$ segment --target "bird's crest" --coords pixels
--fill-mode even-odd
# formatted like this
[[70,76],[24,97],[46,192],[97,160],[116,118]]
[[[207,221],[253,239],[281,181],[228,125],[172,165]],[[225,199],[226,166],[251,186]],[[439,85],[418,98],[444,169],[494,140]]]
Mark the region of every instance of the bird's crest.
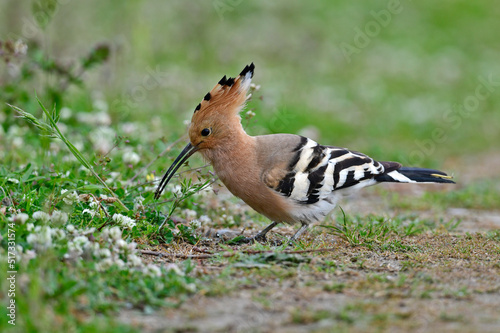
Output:
[[245,102],[250,96],[247,95],[254,72],[255,67],[253,63],[246,66],[236,78],[228,77],[224,76],[215,86],[211,91],[206,94],[201,102],[195,108],[192,121],[193,122],[210,115],[214,113],[227,113],[227,115],[238,115],[245,103]]

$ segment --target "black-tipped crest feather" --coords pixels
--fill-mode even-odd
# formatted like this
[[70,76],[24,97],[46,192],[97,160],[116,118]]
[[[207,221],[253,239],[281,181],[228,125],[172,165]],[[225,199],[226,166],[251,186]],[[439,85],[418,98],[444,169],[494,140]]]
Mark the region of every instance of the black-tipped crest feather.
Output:
[[251,74],[251,76],[249,77],[253,77],[254,73],[255,66],[253,62],[249,65],[245,66],[245,67],[240,74],[240,76],[245,76],[249,71]]

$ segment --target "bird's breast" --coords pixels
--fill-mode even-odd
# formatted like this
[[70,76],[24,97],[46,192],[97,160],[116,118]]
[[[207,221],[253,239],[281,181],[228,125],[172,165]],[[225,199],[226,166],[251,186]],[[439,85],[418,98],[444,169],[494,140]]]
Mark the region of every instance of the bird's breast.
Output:
[[267,186],[261,179],[262,172],[256,162],[257,158],[252,158],[252,152],[239,151],[243,154],[234,153],[231,158],[227,158],[227,154],[218,157],[214,155],[214,159],[210,161],[216,174],[222,182],[232,194],[240,198],[247,204],[256,211],[274,221],[292,223],[297,221],[290,214],[292,207],[287,201],[287,199]]

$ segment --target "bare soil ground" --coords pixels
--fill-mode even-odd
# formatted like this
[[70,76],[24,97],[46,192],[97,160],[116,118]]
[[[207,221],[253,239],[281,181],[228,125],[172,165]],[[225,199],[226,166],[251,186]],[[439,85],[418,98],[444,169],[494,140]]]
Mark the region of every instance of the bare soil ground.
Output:
[[[245,260],[241,255],[196,260],[194,275],[207,280],[207,289],[183,301],[179,307],[164,309],[148,314],[138,311],[123,311],[119,314],[120,320],[141,328],[146,332],[368,332],[500,332],[500,215],[500,211],[469,210],[458,207],[451,207],[441,212],[429,211],[416,212],[422,217],[449,220],[455,216],[463,221],[452,232],[443,227],[414,236],[405,237],[393,236],[390,241],[398,246],[368,248],[364,246],[355,247],[320,228],[313,228],[304,238],[307,249],[330,248],[327,252],[305,253],[263,263]],[[391,216],[398,213],[389,209],[386,203],[377,196],[377,192],[369,190],[343,202],[345,212],[356,212],[362,215],[371,213]],[[248,246],[222,246],[209,243],[196,245],[179,244],[161,249],[165,253],[200,255],[205,251],[244,251]],[[404,195],[417,195],[426,188],[391,186],[391,191],[405,191]],[[290,236],[295,230],[291,227],[281,225],[271,237],[278,239],[280,235]],[[158,264],[183,260],[175,257],[144,256]],[[465,177],[474,178],[464,169]]]

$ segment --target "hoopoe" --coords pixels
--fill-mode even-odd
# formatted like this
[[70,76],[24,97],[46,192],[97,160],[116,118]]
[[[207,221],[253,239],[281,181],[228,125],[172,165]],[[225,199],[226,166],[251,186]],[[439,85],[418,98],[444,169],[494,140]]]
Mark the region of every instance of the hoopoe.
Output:
[[159,184],[155,196],[157,200],[167,184],[180,166],[195,152],[199,152],[209,161],[217,175],[231,193],[240,198],[257,212],[269,218],[272,223],[247,241],[265,241],[267,233],[278,224],[282,222],[291,224],[300,223],[301,227],[289,240],[297,240],[310,224],[320,221],[333,210],[341,197],[367,186],[383,182],[418,183],[454,183],[446,173],[436,170],[408,167],[404,167],[398,162],[379,162],[361,153],[334,146],[324,146],[306,137],[290,134],[277,134],[257,136],[249,136],[243,128],[239,114],[249,97],[247,95],[255,67],[253,63],[246,66],[236,78],[223,77],[195,108],[189,129],[190,141],[170,167]]

